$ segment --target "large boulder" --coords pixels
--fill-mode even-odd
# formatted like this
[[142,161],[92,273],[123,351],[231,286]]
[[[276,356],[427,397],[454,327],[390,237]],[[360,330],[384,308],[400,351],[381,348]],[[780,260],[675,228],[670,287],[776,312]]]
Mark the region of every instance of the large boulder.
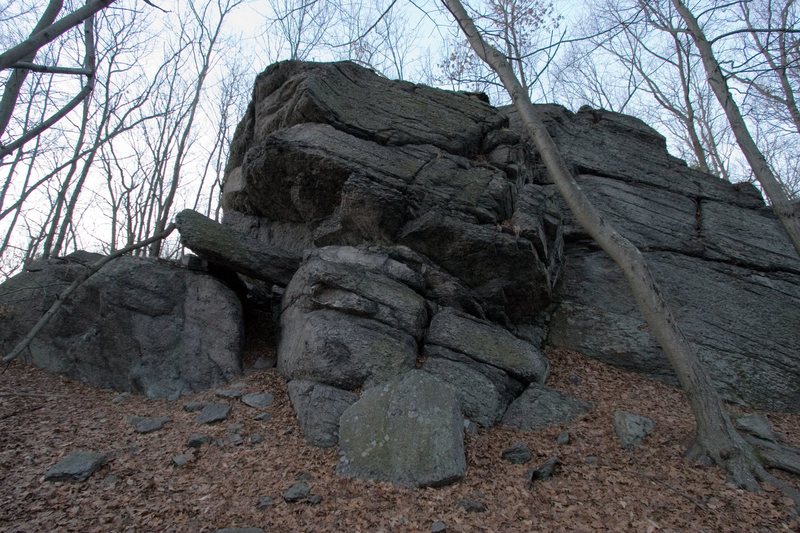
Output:
[[513,232],[512,224],[525,150],[520,136],[505,127],[509,119],[476,95],[453,93],[386,79],[351,63],[317,64],[286,62],[271,66],[257,78],[249,110],[235,133],[223,189],[224,222],[263,244],[299,253],[303,248],[370,243],[407,246],[445,270],[479,302],[475,313],[505,323],[533,322],[549,304],[561,260],[557,212],[550,211],[545,218],[532,203],[524,234]]
[[426,300],[411,287],[422,282],[416,273],[401,263],[381,254],[350,247],[330,247],[310,252],[284,293],[280,320],[282,331],[278,354],[278,368],[287,379],[310,380],[348,390],[388,380],[414,367],[420,341],[427,321]]
[[[150,397],[167,397],[209,388],[235,377],[241,372],[240,354],[243,342],[242,311],[240,302],[232,290],[209,275],[184,269],[168,262],[125,256],[113,260],[91,277],[64,303],[59,311],[32,342],[24,357],[39,367],[100,387],[142,393]],[[0,286],[0,308],[3,314],[3,326],[0,330],[0,351],[6,353],[27,333],[63,290],[87,269],[86,265],[99,259],[98,255],[79,252],[63,258],[40,261]]]
[[339,437],[341,458],[337,472],[345,476],[390,481],[397,484],[416,487],[446,485],[462,478],[466,470],[463,440],[463,420],[458,402],[448,387],[443,386],[442,382],[425,372],[413,370],[392,381],[365,391],[360,399],[344,412],[340,420]]

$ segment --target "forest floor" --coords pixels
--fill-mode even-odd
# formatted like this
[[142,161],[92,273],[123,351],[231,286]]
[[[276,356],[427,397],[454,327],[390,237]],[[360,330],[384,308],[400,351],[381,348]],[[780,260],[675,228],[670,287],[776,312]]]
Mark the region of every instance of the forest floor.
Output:
[[[337,451],[307,446],[290,407],[286,386],[275,369],[249,372],[240,380],[244,392],[269,392],[275,395],[268,420],[255,420],[258,411],[235,400],[229,419],[214,426],[198,426],[195,414],[182,410],[186,402],[218,400],[213,390],[172,401],[127,397],[123,402],[116,392],[94,389],[15,361],[0,377],[0,531],[211,531],[226,527],[261,527],[268,531],[430,531],[435,521],[442,521],[449,531],[800,531],[800,521],[789,499],[772,489],[750,494],[728,484],[721,469],[694,466],[682,457],[694,425],[683,393],[674,388],[563,350],[549,353],[553,370],[548,385],[594,403],[594,410],[568,425],[524,433],[505,428],[482,429],[466,438],[468,471],[463,481],[444,488],[412,490],[383,483],[344,479],[336,476]],[[62,457],[81,448],[111,454],[108,463],[84,483],[46,482],[43,474]],[[615,410],[625,410],[651,417],[657,424],[641,448],[631,451],[623,450],[614,436],[612,421]],[[789,444],[800,445],[800,414],[763,413]],[[322,497],[321,503],[286,503],[280,496],[299,478],[310,479],[311,492]],[[200,432],[221,440],[198,449],[194,460],[181,467],[173,466],[173,457],[184,452],[189,435]],[[562,464],[554,477],[528,487],[526,472],[555,454]],[[127,416],[170,416],[171,422],[158,432],[135,434]],[[534,460],[521,466],[502,460],[502,451],[521,441],[533,451]],[[458,504],[465,499],[484,503],[486,512],[469,512]],[[237,446],[225,440],[233,424],[245,441]],[[571,435],[570,443],[558,446],[556,438],[565,428]],[[264,497],[272,497],[272,505],[258,507]],[[264,438],[254,444],[254,433]]]

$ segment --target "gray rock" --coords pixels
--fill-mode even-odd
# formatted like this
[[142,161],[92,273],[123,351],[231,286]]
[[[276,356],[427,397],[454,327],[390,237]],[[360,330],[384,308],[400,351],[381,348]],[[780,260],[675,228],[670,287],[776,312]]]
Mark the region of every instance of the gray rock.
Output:
[[[800,276],[786,272],[765,272],[668,252],[649,252],[645,256],[681,328],[707,368],[717,389],[724,398],[763,409],[797,411],[800,407],[800,340],[796,332],[800,299]],[[602,252],[576,247],[569,251],[562,282],[562,301],[551,322],[550,344],[579,351],[583,354],[672,383],[677,383],[670,365],[645,323],[619,270]]]
[[241,399],[242,402],[250,407],[262,409],[267,407],[271,405],[273,401],[273,395],[266,393],[250,393],[242,396]]
[[521,442],[517,442],[511,447],[502,452],[502,457],[504,460],[513,464],[524,464],[532,460],[532,455],[527,445]]
[[215,391],[215,395],[220,398],[227,399],[237,399],[242,397],[242,391],[237,389],[219,389]]
[[202,434],[195,433],[190,436],[187,440],[186,445],[191,448],[199,448],[206,444],[210,444],[212,440],[210,436]]
[[544,382],[548,373],[549,365],[543,354],[533,345],[514,336],[504,328],[451,309],[445,308],[433,317],[426,338],[426,343],[440,346],[465,355],[475,360],[500,368],[512,376],[525,382]]
[[391,382],[366,390],[360,399],[344,412],[340,421],[340,460],[338,472],[345,476],[389,481],[404,486],[439,486],[451,483],[463,477],[466,468],[463,440],[463,420],[458,402],[447,387],[427,372],[413,370]]
[[492,380],[471,365],[437,357],[430,357],[424,361],[421,368],[437,377],[449,386],[460,402],[464,416],[485,427],[490,427],[501,418],[511,400],[511,396],[502,393]]
[[[113,260],[85,282],[66,302],[33,342],[27,360],[43,369],[68,376],[93,386],[166,398],[215,386],[241,373],[240,356],[243,340],[242,311],[238,296],[221,282],[206,274],[188,271],[168,262],[136,257],[125,256]],[[101,256],[80,252],[63,258],[40,261],[30,270],[17,275],[0,285],[0,305],[6,312],[0,332],[0,352],[7,353],[31,328],[51,305],[60,293]]]
[[468,499],[463,499],[458,502],[458,506],[464,510],[469,513],[482,513],[487,511],[487,508],[485,504],[479,501]]
[[195,211],[188,209],[176,214],[175,221],[180,233],[181,243],[211,263],[216,264],[251,277],[283,285],[287,284],[299,265],[300,257],[288,251],[274,247],[268,248],[261,243],[244,235],[239,234],[230,228],[210,219]]
[[168,417],[151,417],[129,416],[127,420],[137,433],[150,433],[162,429],[165,425],[172,420]]
[[554,280],[550,278],[548,265],[541,260],[534,244],[526,239],[499,231],[497,225],[478,224],[438,211],[433,210],[406,224],[400,236],[400,242],[425,255],[469,286],[483,301],[491,316],[501,321],[504,317],[515,323],[532,321],[538,313],[549,305]]
[[183,410],[187,412],[197,412],[202,410],[206,406],[206,402],[192,401],[183,405]]
[[560,432],[556,439],[556,443],[560,445],[564,445],[569,444],[571,440],[571,436],[569,432],[567,431],[563,431],[561,432]]
[[343,412],[352,404],[358,400],[358,394],[311,381],[294,380],[288,383],[289,396],[307,442],[315,446],[324,447],[331,447],[337,445],[339,430],[339,420]]
[[310,495],[310,487],[308,483],[304,481],[300,481],[295,483],[286,491],[281,495],[285,502],[290,503],[294,503],[305,500]]
[[256,101],[252,102],[232,144],[230,167],[238,166],[246,148],[253,138],[259,139],[278,129],[304,122],[326,123],[361,138],[371,139],[382,145],[430,144],[449,152],[470,154],[479,152],[485,133],[501,125],[505,119],[484,100],[464,93],[454,93],[405,82],[393,82],[351,62],[325,63],[309,63],[287,61],[273,64],[257,77],[255,91]]
[[236,433],[229,433],[226,438],[227,444],[234,446],[240,446],[244,443],[244,439],[240,434]]
[[765,440],[772,442],[777,442],[778,438],[774,432],[769,421],[764,416],[750,413],[746,414],[732,415],[735,426],[740,430]]
[[100,453],[81,450],[72,453],[62,459],[48,470],[45,474],[45,480],[50,481],[60,481],[81,482],[87,479],[107,462],[107,455]]
[[306,500],[308,504],[313,505],[317,505],[321,504],[323,500],[322,496],[314,494],[312,494],[308,496],[307,500]]
[[645,438],[655,427],[655,422],[648,418],[643,416],[623,411],[617,411],[614,415],[614,427],[615,433],[624,448],[631,449],[640,446]]
[[441,521],[436,521],[432,523],[431,529],[431,533],[442,533],[446,531],[447,531],[447,527],[445,523]]
[[177,467],[182,467],[195,460],[195,455],[191,452],[186,453],[180,454],[173,456],[172,461],[173,465]]
[[266,509],[272,507],[274,504],[274,498],[269,496],[265,496],[258,499],[256,506],[259,509]]
[[196,422],[202,424],[212,424],[226,420],[230,412],[231,408],[229,404],[222,402],[213,402],[206,405],[200,412],[196,418]]
[[267,412],[263,413],[260,413],[254,417],[254,420],[261,421],[268,421],[272,419],[272,414]]
[[535,469],[530,470],[527,474],[528,482],[528,488],[530,489],[536,481],[551,479],[560,463],[557,457],[551,457],[546,461]]
[[364,253],[352,248],[333,254],[330,249],[311,253],[293,278],[284,295],[281,319],[282,334],[278,352],[278,369],[286,379],[315,381],[347,390],[382,382],[413,368],[417,352],[417,338],[421,336],[427,317],[424,299],[409,287],[395,280],[393,271],[402,268],[385,255],[370,254],[375,261],[386,266],[381,274],[371,267],[357,264],[364,261]]
[[118,405],[123,403],[130,397],[130,393],[123,393],[116,396],[112,399],[112,403]]
[[587,402],[573,398],[562,392],[534,383],[529,386],[522,395],[511,403],[502,420],[503,424],[525,431],[554,425],[565,424],[581,414],[588,412],[591,408],[591,404]]
[[254,445],[260,444],[264,441],[264,437],[259,433],[253,433],[249,438],[250,443]]

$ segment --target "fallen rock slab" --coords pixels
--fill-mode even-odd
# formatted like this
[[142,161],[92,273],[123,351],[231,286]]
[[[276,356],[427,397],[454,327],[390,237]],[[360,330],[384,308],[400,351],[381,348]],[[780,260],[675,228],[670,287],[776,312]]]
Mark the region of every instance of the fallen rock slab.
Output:
[[215,402],[205,405],[196,418],[196,422],[202,424],[210,424],[223,421],[228,418],[231,408],[229,404],[221,402]]
[[89,451],[76,451],[62,459],[48,470],[45,475],[45,480],[50,481],[58,481],[81,482],[87,479],[107,462],[107,457],[105,454]]
[[517,399],[512,402],[502,419],[502,423],[520,430],[527,431],[539,428],[567,423],[581,414],[588,412],[591,408],[590,403],[572,397],[562,392],[534,383],[529,386]]
[[255,240],[241,234],[193,210],[187,209],[177,214],[175,219],[181,238],[181,243],[211,263],[216,264],[257,279],[268,281],[286,286],[300,264],[300,256],[276,247],[267,247]]
[[266,393],[250,393],[242,396],[241,401],[246,405],[250,407],[261,409],[265,408],[271,405],[274,399],[272,394]]

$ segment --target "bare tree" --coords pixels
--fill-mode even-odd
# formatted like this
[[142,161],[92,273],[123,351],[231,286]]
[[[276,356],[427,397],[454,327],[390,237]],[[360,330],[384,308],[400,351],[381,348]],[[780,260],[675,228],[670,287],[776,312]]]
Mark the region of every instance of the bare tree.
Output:
[[[651,330],[666,354],[687,396],[696,421],[696,435],[691,457],[708,457],[727,470],[738,486],[753,490],[758,490],[758,482],[767,480],[782,487],[800,506],[800,495],[790,487],[767,473],[755,449],[736,431],[692,345],[687,341],[665,301],[641,252],[609,224],[591,203],[574,179],[557,147],[534,110],[527,91],[520,83],[505,55],[485,41],[459,0],[443,0],[464,33],[478,56],[495,70],[506,88],[526,128],[550,175],[573,215],[597,244],[609,255],[622,270],[637,303]],[[788,468],[800,473],[800,462],[796,456]]]
[[787,232],[799,256],[800,254],[800,209],[792,203],[782,183],[777,179],[768,162],[754,140],[734,98],[722,69],[713,50],[712,44],[707,38],[696,17],[681,0],[672,0],[673,5],[684,21],[702,60],[708,81],[719,103],[724,110],[736,140],[756,178],[770,201],[774,210]]
[[273,14],[267,17],[267,31],[276,30],[280,38],[277,43],[271,40],[267,43],[271,48],[271,60],[285,59],[296,60],[304,60],[322,43],[331,24],[334,5],[328,0],[278,0],[271,3]]
[[[543,87],[538,85],[541,77],[558,52],[562,36],[559,30],[561,17],[555,13],[553,3],[548,0],[485,0],[475,11],[485,39],[496,48],[502,51],[524,89],[531,95],[536,91],[541,95],[549,92]],[[502,83],[497,80],[495,72],[489,69],[472,54],[468,43],[459,35],[448,44],[449,54],[441,64],[445,79],[459,89],[463,85],[473,90],[484,90],[496,87],[502,91]]]

